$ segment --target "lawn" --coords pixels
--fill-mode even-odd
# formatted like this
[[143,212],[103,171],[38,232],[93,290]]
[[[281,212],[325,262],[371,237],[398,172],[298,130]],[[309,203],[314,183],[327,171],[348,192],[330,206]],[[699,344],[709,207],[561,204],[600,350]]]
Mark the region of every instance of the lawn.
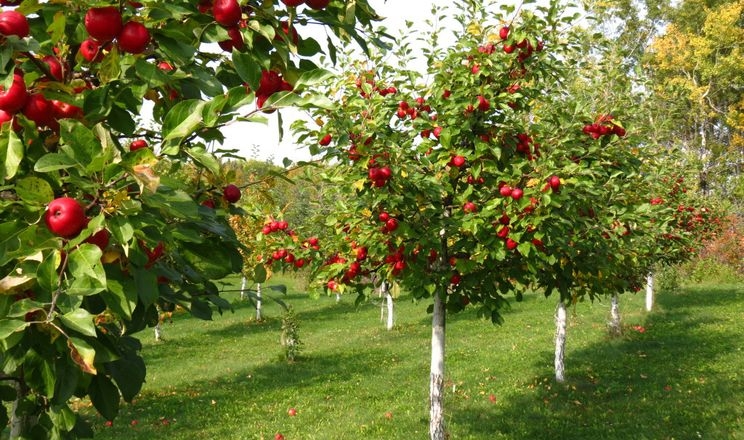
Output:
[[[605,335],[610,302],[582,303],[571,309],[566,356],[566,384],[556,384],[552,378],[554,300],[531,294],[519,303],[513,301],[501,327],[479,320],[472,310],[449,316],[447,340],[447,378],[446,415],[452,439],[744,439],[744,289],[740,286],[691,286],[676,293],[659,295],[653,313],[643,311],[643,295],[624,294],[620,299],[625,331],[623,338],[611,340]],[[422,439],[428,436],[428,380],[430,332],[427,302],[414,303],[409,296],[398,299],[395,329],[385,331],[376,300],[356,307],[353,298],[344,296],[339,304],[331,296],[314,299],[291,288],[283,299],[292,304],[299,316],[304,349],[297,363],[283,361],[280,343],[281,309],[273,302],[265,302],[265,321],[256,322],[250,303],[240,301],[234,293],[225,294],[235,305],[234,311],[204,322],[180,314],[164,327],[166,341],[157,343],[150,331],[140,335],[144,342],[143,355],[148,366],[147,382],[134,404],[124,404],[112,428],[83,401],[80,412],[94,425],[97,439],[136,440],[175,439],[273,439],[277,431],[289,439]],[[274,279],[293,287],[293,279]],[[296,408],[296,416],[288,415],[288,408]]]

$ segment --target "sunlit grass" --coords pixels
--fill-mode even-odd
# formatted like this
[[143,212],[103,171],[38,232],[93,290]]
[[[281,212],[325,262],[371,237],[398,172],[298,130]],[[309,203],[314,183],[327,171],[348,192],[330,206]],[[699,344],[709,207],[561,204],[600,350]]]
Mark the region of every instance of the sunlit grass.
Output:
[[[565,384],[556,384],[552,378],[555,299],[530,294],[504,314],[506,322],[500,328],[478,319],[472,311],[450,316],[447,329],[446,411],[452,439],[680,439],[693,438],[726,439],[744,438],[744,355],[742,351],[744,290],[736,285],[687,289],[658,297],[656,310],[648,314],[643,310],[643,295],[624,294],[621,299],[625,335],[614,341],[605,336],[610,302],[580,303],[572,310],[568,335]],[[429,318],[425,302],[416,304],[408,297],[398,299],[395,329],[386,332],[380,318],[379,304],[373,301],[355,308],[354,298],[344,297],[339,304],[330,296],[315,300],[291,289],[283,298],[298,311],[304,349],[297,363],[284,362],[279,341],[281,309],[271,301],[264,302],[266,320],[256,323],[254,310],[231,293],[226,296],[235,302],[235,311],[205,322],[176,314],[173,324],[165,324],[165,342],[156,343],[151,333],[142,333],[143,355],[148,366],[147,384],[133,405],[124,405],[112,428],[103,426],[105,421],[88,408],[81,411],[95,427],[97,439],[272,439],[278,431],[288,439],[427,439],[428,419]],[[288,408],[297,408],[297,416],[287,415]],[[291,285],[292,279],[276,280]]]

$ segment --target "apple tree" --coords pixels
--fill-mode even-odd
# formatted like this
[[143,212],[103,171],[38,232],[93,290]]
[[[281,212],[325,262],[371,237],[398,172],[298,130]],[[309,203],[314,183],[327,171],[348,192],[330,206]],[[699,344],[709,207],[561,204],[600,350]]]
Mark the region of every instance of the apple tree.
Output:
[[[431,45],[423,48],[427,73],[386,64],[382,57],[348,61],[348,67],[326,92],[342,105],[313,115],[320,124],[297,123],[304,139],[329,161],[328,180],[347,192],[326,222],[341,236],[314,274],[329,292],[363,292],[375,276],[399,284],[418,298],[432,298],[432,349],[430,379],[430,438],[445,439],[443,408],[445,315],[472,306],[495,323],[503,321],[500,311],[511,294],[519,300],[528,287],[559,295],[559,308],[578,300],[606,294],[608,281],[614,289],[626,290],[638,284],[638,269],[632,277],[622,267],[634,259],[630,253],[620,253],[633,227],[645,218],[632,188],[641,176],[642,155],[630,146],[621,114],[633,109],[592,108],[568,95],[567,81],[583,53],[581,34],[570,31],[574,18],[556,2],[530,10],[466,0],[455,2],[457,21],[464,26],[455,32],[456,42],[446,49],[435,46],[442,36],[435,30],[419,39]],[[410,41],[399,45],[400,66],[414,66]]]
[[[220,149],[223,125],[238,119],[256,120],[283,107],[329,104],[310,87],[325,76],[312,58],[326,49],[334,57],[334,45],[353,40],[364,47],[380,42],[370,30],[376,15],[366,0],[256,2],[231,0],[105,1],[85,0],[44,2],[7,0],[0,14],[0,339],[0,396],[13,407],[0,406],[0,426],[11,420],[10,438],[77,438],[91,436],[91,430],[66,403],[72,396],[88,397],[98,412],[109,421],[117,415],[121,397],[130,402],[143,385],[145,370],[136,333],[157,321],[156,307],[163,302],[181,305],[197,318],[210,319],[214,311],[229,308],[214,281],[242,269],[241,244],[227,222],[230,215],[241,212],[236,204],[242,193],[220,166],[222,159],[235,153]],[[313,38],[303,36],[300,25],[310,22],[327,27],[328,49]]]

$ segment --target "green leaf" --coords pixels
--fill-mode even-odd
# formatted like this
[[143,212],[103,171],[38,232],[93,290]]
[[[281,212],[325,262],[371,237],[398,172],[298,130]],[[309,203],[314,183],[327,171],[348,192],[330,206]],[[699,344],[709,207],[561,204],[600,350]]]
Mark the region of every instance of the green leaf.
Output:
[[100,293],[100,295],[108,307],[115,313],[126,320],[131,320],[133,312],[137,304],[137,290],[134,281],[128,278],[122,280],[109,278],[107,284],[108,290]]
[[199,100],[193,99],[179,102],[167,113],[164,119],[162,130],[164,137],[162,150],[167,154],[175,154],[170,151],[177,151],[177,148],[184,139],[193,134],[195,130],[201,126],[202,120],[202,110],[206,102]]
[[94,322],[94,316],[85,309],[80,308],[59,316],[60,319],[65,326],[87,336],[96,337],[96,330]]
[[250,86],[253,91],[257,90],[259,86],[259,81],[261,77],[262,66],[248,53],[233,51],[232,58],[236,71],[242,80]]
[[35,351],[31,349],[26,355],[24,361],[24,379],[28,384],[32,388],[39,391],[43,395],[47,397],[53,397],[56,381],[56,377],[53,364]]
[[78,162],[65,154],[59,153],[49,153],[38,159],[34,165],[34,171],[45,173],[65,169],[77,166]]
[[164,212],[169,216],[186,219],[194,219],[199,217],[198,212],[198,206],[189,194],[181,190],[174,190],[163,187],[161,187],[158,192],[152,193],[143,193],[141,199],[147,205],[159,209]]
[[265,267],[263,264],[259,264],[254,267],[253,276],[253,281],[257,283],[263,283],[266,281],[267,277],[267,272]]
[[98,246],[86,243],[79,246],[78,249],[71,252],[68,257],[68,265],[72,278],[65,292],[71,295],[92,295],[100,292],[106,289],[106,275],[104,269],[100,260],[102,253]]
[[3,167],[0,171],[0,180],[13,178],[17,172],[24,155],[24,151],[23,144],[15,131],[11,129],[10,124],[4,124],[0,134],[0,159],[3,163]]
[[190,306],[190,311],[193,316],[199,319],[208,320],[212,320],[212,310],[208,303],[195,298],[192,298]]
[[68,432],[73,429],[77,421],[77,416],[67,404],[63,404],[52,407],[48,412],[51,420],[54,426],[63,432]]
[[220,175],[220,164],[214,155],[208,152],[205,148],[201,147],[195,147],[186,150],[187,154],[198,163],[205,167],[215,175]]
[[323,69],[315,69],[315,70],[303,72],[295,83],[294,86],[295,90],[300,90],[304,88],[310,88],[321,84],[325,84],[334,77],[333,73],[327,70]]
[[54,193],[49,183],[46,180],[33,176],[18,179],[15,184],[15,190],[20,199],[27,203],[43,205],[54,199]]
[[2,319],[0,322],[0,340],[3,340],[9,337],[13,333],[22,331],[31,324],[22,320],[10,319]]
[[50,255],[45,258],[37,268],[36,275],[37,282],[40,288],[45,291],[52,292],[56,291],[59,285],[59,274],[56,272],[62,260],[60,250],[54,250]]
[[195,244],[181,250],[183,257],[205,277],[214,280],[223,278],[228,275],[235,273],[239,273],[242,267],[242,258],[238,252],[233,248],[228,246],[216,246],[210,242],[205,244]]
[[157,301],[159,294],[157,283],[157,276],[152,270],[144,269],[135,269],[133,272],[136,289],[139,298],[144,305],[148,307]]
[[120,403],[120,395],[118,389],[108,377],[104,375],[95,375],[92,379],[88,389],[90,399],[97,411],[107,420],[112,420],[117,416]]
[[108,370],[118,387],[124,400],[131,403],[134,398],[140,391],[145,381],[146,373],[146,367],[142,357],[128,351],[126,356],[112,362],[107,365]]

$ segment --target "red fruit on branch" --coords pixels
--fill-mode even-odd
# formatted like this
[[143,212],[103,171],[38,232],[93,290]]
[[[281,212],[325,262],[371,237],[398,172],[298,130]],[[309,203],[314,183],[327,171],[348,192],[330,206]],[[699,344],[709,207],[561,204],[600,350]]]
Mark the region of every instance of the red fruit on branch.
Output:
[[499,187],[499,192],[502,197],[510,197],[512,193],[512,188],[508,185],[505,184]]
[[37,126],[52,126],[56,124],[53,118],[53,107],[50,101],[46,99],[43,95],[38,93],[29,96],[23,107],[22,112],[26,117],[36,123]]
[[78,235],[85,226],[87,219],[82,205],[75,199],[68,197],[62,197],[56,199],[49,203],[45,215],[45,224],[52,233],[58,236],[66,238],[72,238]]
[[89,9],[84,18],[84,25],[89,35],[94,39],[100,42],[110,41],[117,37],[123,28],[122,16],[118,8],[113,6],[99,7]]
[[476,204],[470,201],[467,201],[463,206],[463,211],[467,213],[472,213],[477,212],[477,208]]
[[384,228],[386,232],[392,232],[396,230],[399,226],[399,221],[395,218],[389,218],[385,223],[385,224]]
[[225,27],[232,27],[237,25],[242,16],[242,10],[237,0],[214,0],[212,7],[212,11],[216,22]]
[[478,95],[477,98],[478,102],[477,106],[478,110],[484,112],[490,109],[490,103],[486,98],[481,95]]
[[558,191],[561,185],[561,182],[559,177],[555,175],[553,175],[548,178],[547,182],[550,187],[554,192]]
[[56,56],[50,55],[45,55],[42,60],[48,67],[51,75],[55,80],[59,81],[63,81],[64,77],[63,68],[62,64]]
[[319,145],[324,146],[328,146],[330,143],[332,139],[332,136],[329,134],[327,134],[321,138],[319,142]]
[[306,2],[304,1],[306,0],[280,0],[282,3],[289,7],[296,7]]
[[133,54],[138,54],[144,52],[150,42],[151,37],[148,29],[141,23],[133,21],[128,21],[123,27],[117,38],[118,44],[121,50]]
[[466,161],[466,158],[462,156],[458,155],[453,155],[449,162],[449,165],[455,167],[459,168],[465,165]]
[[30,31],[29,25],[25,15],[22,14],[15,10],[0,11],[0,34],[8,36],[13,35],[17,36],[20,38],[24,38],[28,36]]
[[223,188],[223,195],[226,201],[230,203],[235,203],[240,200],[241,196],[241,190],[237,186],[233,184],[229,184]]
[[513,200],[520,200],[523,196],[523,190],[519,188],[515,188],[511,190],[511,192],[510,196],[511,196]]
[[104,55],[101,45],[95,40],[91,38],[88,38],[81,43],[79,50],[80,55],[88,62],[98,62],[102,60]]
[[6,90],[0,85],[0,109],[11,114],[17,112],[23,107],[27,100],[28,94],[24,80],[22,76],[18,74],[14,74],[14,77],[11,86]]
[[508,26],[503,26],[499,31],[499,36],[502,40],[506,40],[508,37],[510,29]]
[[145,140],[141,139],[137,139],[137,140],[132,141],[129,146],[130,151],[135,151],[143,148],[147,148],[148,144]]
[[510,238],[507,238],[505,243],[508,250],[513,250],[517,247],[519,243],[516,241]]

